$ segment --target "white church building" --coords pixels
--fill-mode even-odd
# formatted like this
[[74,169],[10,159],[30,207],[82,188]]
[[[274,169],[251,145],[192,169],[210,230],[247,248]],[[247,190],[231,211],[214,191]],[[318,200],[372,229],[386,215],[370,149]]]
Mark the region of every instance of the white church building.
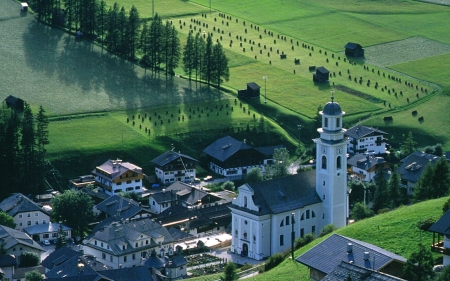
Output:
[[328,224],[332,224],[339,228],[347,225],[348,213],[347,172],[346,173],[347,161],[346,157],[347,149],[347,141],[344,135],[346,130],[342,128],[342,118],[345,113],[332,97],[331,101],[326,104],[322,112],[322,128],[317,129],[321,136],[313,141],[316,143],[316,157],[317,161],[316,170],[301,173],[263,182],[245,184],[239,187],[239,194],[230,206],[232,217],[232,238],[231,251],[253,259],[260,260],[268,257],[276,253],[290,249],[292,240],[310,233],[319,234],[322,227]]

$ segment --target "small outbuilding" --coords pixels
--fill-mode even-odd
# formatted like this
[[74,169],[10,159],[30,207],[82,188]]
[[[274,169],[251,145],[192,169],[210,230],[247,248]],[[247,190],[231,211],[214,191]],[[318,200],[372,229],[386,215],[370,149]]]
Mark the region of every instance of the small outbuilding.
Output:
[[322,66],[317,68],[316,69],[316,73],[313,74],[313,80],[314,82],[323,83],[328,82],[329,78],[329,71],[325,68]]
[[24,104],[25,102],[21,99],[11,95],[9,95],[5,100],[7,107],[15,110],[19,112],[22,112],[24,109]]
[[251,83],[247,83],[247,88],[244,90],[238,90],[238,97],[243,98],[255,98],[260,96],[260,86],[254,82],[249,82]]
[[348,42],[345,47],[345,55],[351,57],[364,57],[364,50],[361,45],[356,43]]
[[21,2],[21,11],[28,11],[28,4],[25,2]]

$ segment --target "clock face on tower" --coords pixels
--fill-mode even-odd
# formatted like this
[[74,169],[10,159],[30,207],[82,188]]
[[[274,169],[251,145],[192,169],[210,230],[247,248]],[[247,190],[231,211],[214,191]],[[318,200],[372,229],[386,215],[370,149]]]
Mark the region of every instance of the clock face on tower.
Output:
[[326,147],[322,147],[322,151],[321,149],[322,153],[326,153],[327,152]]
[[337,154],[342,154],[342,148],[337,148]]

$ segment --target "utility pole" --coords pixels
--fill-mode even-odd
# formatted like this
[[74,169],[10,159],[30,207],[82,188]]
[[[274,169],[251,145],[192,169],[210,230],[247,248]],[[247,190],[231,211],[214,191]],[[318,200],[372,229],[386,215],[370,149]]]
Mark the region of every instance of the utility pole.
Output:
[[302,125],[297,125],[297,126],[299,133],[299,149],[301,144],[300,132]]
[[267,103],[266,94],[266,82],[268,78],[268,76],[263,76],[264,83],[265,89],[265,97],[264,95],[265,98],[264,103]]
[[291,249],[292,259],[294,262],[294,247],[295,233],[294,229],[295,217],[295,213],[292,213],[291,216],[292,233],[291,234]]

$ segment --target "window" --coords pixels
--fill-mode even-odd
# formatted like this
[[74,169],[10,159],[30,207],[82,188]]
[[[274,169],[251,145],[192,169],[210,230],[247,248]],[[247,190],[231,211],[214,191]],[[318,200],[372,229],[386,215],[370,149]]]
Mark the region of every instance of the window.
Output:
[[136,247],[138,247],[138,243],[136,241],[135,246]]
[[135,179],[135,182],[140,182],[140,180],[139,179]]
[[39,215],[38,212],[35,212],[35,216],[38,216]]
[[44,224],[46,224],[47,223],[45,219],[41,222]]
[[285,220],[286,218],[286,225],[290,225],[290,217],[288,216],[286,216]]
[[119,193],[123,190],[119,189],[117,189],[113,191],[115,192],[113,193]]
[[311,211],[311,217],[313,218],[317,217],[316,216],[314,211]]
[[150,244],[149,243],[149,240],[146,240],[146,245]]
[[115,185],[122,185],[122,182],[119,182]]
[[22,218],[23,215],[21,214],[19,214],[19,218]]
[[114,260],[112,255],[110,255],[110,261],[113,262],[113,260]]
[[306,210],[306,219],[309,219],[310,217],[310,210]]
[[281,220],[280,227],[284,226],[284,220]]
[[155,206],[155,201],[152,201],[152,205]]
[[284,244],[284,235],[280,235],[280,246],[283,246]]
[[27,221],[27,225],[30,226],[31,225],[31,221]]
[[31,214],[29,213],[28,212],[27,217],[31,217]]
[[35,223],[37,226],[39,223],[39,221],[36,220]]
[[135,189],[132,187],[127,187],[126,189],[127,193],[129,191],[131,191]]
[[324,118],[324,127],[328,127],[328,118]]
[[304,216],[304,212],[301,216],[301,219],[299,220],[304,220],[305,219]]
[[43,238],[49,238],[49,234],[48,233],[44,233],[46,234],[43,234]]
[[136,186],[135,189],[135,190],[139,190],[140,188],[140,186]]
[[125,250],[125,245],[122,245],[122,250]]
[[312,233],[315,234],[315,230],[316,230],[314,225],[313,227],[312,225]]
[[134,252],[132,255],[132,260],[136,260],[134,259],[136,258]]
[[339,128],[340,126],[340,118],[337,118],[336,121],[336,127]]
[[124,256],[123,258],[124,262],[127,262],[127,256]]
[[327,162],[326,164],[327,159],[326,156],[322,156],[322,169],[327,169]]
[[19,224],[19,226],[22,226],[23,225],[21,221]]
[[130,184],[131,184],[131,182],[133,181],[129,180],[125,183]]
[[95,240],[94,243],[94,245],[97,245],[97,240]]
[[337,161],[336,165],[337,169],[341,169],[341,156],[339,156],[337,157]]
[[103,241],[101,244],[101,247],[103,247]]
[[247,196],[244,196],[244,208],[247,208]]
[[300,231],[300,237],[302,237],[303,239],[304,235],[304,228],[301,228]]

